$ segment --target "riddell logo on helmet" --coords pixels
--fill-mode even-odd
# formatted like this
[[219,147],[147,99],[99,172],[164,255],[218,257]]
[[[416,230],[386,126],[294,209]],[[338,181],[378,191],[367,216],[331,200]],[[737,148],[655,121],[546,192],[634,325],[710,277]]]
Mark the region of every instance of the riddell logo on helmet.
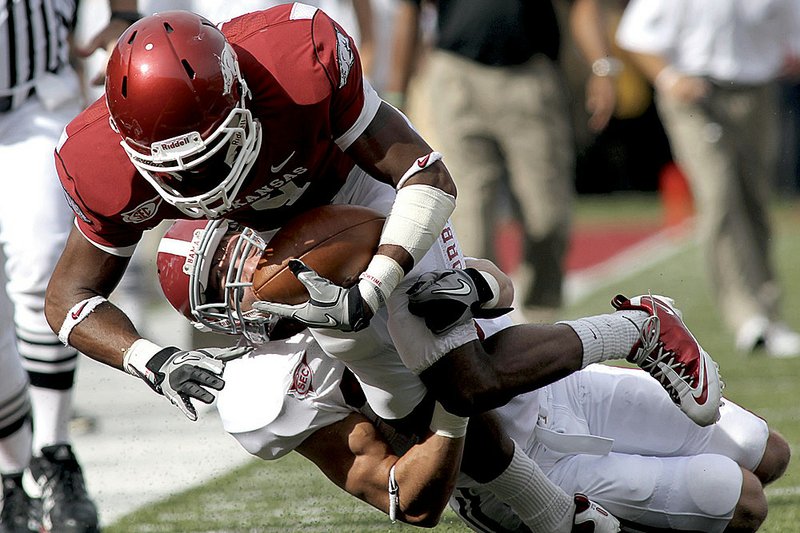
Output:
[[185,138],[174,140],[168,143],[161,143],[160,146],[162,150],[172,150],[189,144],[189,137]]
[[202,148],[203,143],[198,132],[191,132],[187,134],[157,142],[152,145],[152,152],[155,154],[161,153],[166,154],[172,154],[176,153],[183,154],[190,153],[198,148]]

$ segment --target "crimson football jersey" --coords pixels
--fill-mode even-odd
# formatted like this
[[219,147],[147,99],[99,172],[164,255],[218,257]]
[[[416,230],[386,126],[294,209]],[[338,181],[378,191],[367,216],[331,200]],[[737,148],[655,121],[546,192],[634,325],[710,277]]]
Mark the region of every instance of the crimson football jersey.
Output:
[[[263,140],[256,163],[246,179],[232,207],[224,216],[260,231],[279,227],[291,217],[312,207],[328,203],[343,184],[356,163],[343,151],[364,131],[382,102],[363,77],[360,61],[353,41],[339,25],[317,8],[295,3],[247,14],[226,23],[220,28],[237,54],[241,72],[253,95],[246,105],[262,126]],[[102,97],[67,125],[56,150],[56,167],[68,201],[76,215],[76,224],[86,238],[109,253],[125,256],[131,255],[144,230],[155,228],[162,220],[186,218],[179,210],[164,201],[132,165],[120,144],[120,136],[110,127],[108,110]]]

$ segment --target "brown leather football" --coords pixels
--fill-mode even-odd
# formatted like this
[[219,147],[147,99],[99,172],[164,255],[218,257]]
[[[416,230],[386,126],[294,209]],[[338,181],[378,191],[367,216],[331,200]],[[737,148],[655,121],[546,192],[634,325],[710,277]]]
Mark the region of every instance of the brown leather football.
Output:
[[386,218],[376,211],[365,207],[352,205],[326,205],[308,211],[292,219],[279,230],[269,242],[253,277],[253,287],[260,300],[297,305],[309,299],[305,288],[288,268],[288,260],[297,258],[326,278],[341,286],[347,287],[355,284],[377,250],[380,235]]

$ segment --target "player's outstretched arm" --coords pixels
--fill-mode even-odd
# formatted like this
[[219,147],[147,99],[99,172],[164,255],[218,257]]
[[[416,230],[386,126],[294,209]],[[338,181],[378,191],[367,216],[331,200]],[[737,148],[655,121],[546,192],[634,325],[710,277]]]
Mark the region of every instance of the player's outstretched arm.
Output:
[[242,350],[203,350],[183,351],[175,347],[161,347],[141,337],[125,314],[105,299],[116,286],[125,270],[129,259],[106,253],[89,242],[74,226],[51,278],[46,295],[45,313],[51,327],[65,344],[69,344],[90,357],[143,379],[154,391],[165,396],[191,420],[196,420],[197,415],[191,399],[207,403],[213,401],[213,393],[207,389],[219,390],[225,385],[221,377],[225,360],[244,354]]
[[[439,413],[449,421],[441,423],[440,428],[399,457],[391,451],[389,445],[370,421],[359,414],[354,414],[339,422],[319,430],[301,444],[296,450],[317,465],[327,477],[342,489],[392,516],[392,509],[396,519],[417,526],[432,527],[437,524],[453,490],[461,462],[466,421],[445,413],[437,406]],[[396,504],[392,504],[389,488],[392,466]]]
[[68,343],[83,353],[103,363],[122,369],[124,351],[140,337],[126,315],[114,305],[105,300],[117,285],[127,267],[129,259],[109,254],[93,245],[73,226],[65,247],[51,277],[46,293],[45,314],[52,329],[59,334],[62,342]]

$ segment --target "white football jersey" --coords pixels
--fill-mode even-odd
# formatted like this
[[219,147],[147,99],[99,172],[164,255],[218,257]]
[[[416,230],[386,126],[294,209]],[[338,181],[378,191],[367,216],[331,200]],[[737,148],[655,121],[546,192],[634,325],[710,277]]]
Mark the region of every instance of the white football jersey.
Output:
[[326,356],[309,334],[301,333],[285,340],[272,341],[257,347],[250,355],[227,363],[224,375],[226,385],[218,395],[217,406],[224,429],[235,437],[247,451],[264,459],[275,459],[291,451],[313,432],[343,419],[357,409],[347,404],[340,386],[345,369],[344,364]]

